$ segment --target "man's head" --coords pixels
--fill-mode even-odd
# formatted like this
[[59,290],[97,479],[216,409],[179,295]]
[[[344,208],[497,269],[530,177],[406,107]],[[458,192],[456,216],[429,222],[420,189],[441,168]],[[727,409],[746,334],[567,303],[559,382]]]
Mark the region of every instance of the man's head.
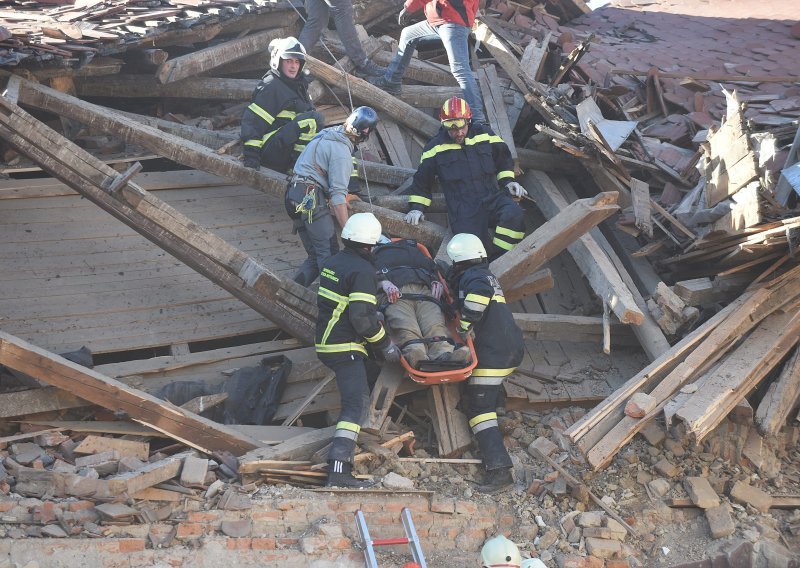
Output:
[[278,72],[285,77],[292,79],[296,78],[304,66],[306,53],[304,48],[296,38],[292,37],[288,37],[274,40],[269,44],[270,58],[270,68]]
[[472,113],[470,107],[464,99],[454,96],[447,100],[442,107],[440,111],[440,118],[442,125],[447,131],[450,138],[458,144],[463,144],[472,118]]
[[365,142],[377,124],[378,120],[378,116],[375,110],[367,106],[361,106],[352,111],[344,123],[344,133],[356,144]]
[[349,217],[342,230],[341,237],[345,244],[354,248],[365,249],[370,249],[377,244],[381,236],[382,229],[379,220],[371,213],[357,213]]
[[482,568],[520,568],[522,560],[517,546],[503,535],[498,535],[485,543],[481,551],[481,564]]

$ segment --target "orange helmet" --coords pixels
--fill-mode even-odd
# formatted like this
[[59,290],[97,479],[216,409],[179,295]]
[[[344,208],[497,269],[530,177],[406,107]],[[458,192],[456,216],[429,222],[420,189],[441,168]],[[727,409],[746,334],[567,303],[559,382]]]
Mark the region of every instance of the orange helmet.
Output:
[[463,99],[455,96],[450,98],[445,102],[440,111],[440,120],[443,122],[458,119],[463,119],[470,120],[472,117],[472,113],[468,103]]

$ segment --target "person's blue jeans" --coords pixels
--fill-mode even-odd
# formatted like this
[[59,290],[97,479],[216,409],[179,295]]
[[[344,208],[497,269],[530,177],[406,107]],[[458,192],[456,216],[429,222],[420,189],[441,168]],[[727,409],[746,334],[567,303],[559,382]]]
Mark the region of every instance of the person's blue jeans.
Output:
[[461,88],[464,98],[471,108],[474,122],[486,122],[483,104],[477,82],[470,66],[469,47],[468,40],[470,29],[463,25],[448,23],[435,27],[430,25],[427,21],[423,21],[403,28],[399,41],[398,50],[388,68],[384,77],[389,82],[400,83],[417,46],[421,43],[433,40],[440,40],[444,45],[450,65],[451,72]]

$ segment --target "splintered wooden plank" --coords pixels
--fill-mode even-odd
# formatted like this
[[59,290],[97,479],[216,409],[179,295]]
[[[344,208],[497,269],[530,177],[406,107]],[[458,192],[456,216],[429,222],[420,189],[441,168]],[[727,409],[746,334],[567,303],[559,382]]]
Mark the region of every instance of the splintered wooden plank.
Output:
[[282,27],[260,32],[203,49],[167,61],[159,67],[156,76],[161,83],[169,83],[206,72],[220,66],[259,52],[266,52],[270,42],[274,39],[287,35]]
[[785,363],[782,371],[770,387],[768,392],[759,405],[755,419],[756,424],[760,432],[764,435],[776,435],[786,422],[789,415],[800,399],[800,348],[796,348],[794,352]]
[[0,364],[25,373],[44,382],[51,384],[110,410],[124,412],[136,421],[168,434],[174,439],[207,453],[217,450],[227,450],[239,455],[258,447],[258,443],[229,428],[188,412],[145,393],[53,354],[6,333],[0,331]]
[[800,333],[800,312],[793,314],[774,314],[768,317],[746,338],[744,342],[724,359],[721,364],[704,379],[703,388],[698,390],[674,415],[685,423],[689,434],[699,443],[766,375],[796,344]]
[[535,38],[531,40],[526,48],[520,61],[520,65],[523,71],[529,77],[535,81],[539,81],[543,70],[543,66],[548,56],[550,38],[552,37],[552,32],[548,32],[540,45]]
[[407,168],[413,168],[415,167],[408,152],[404,136],[395,122],[389,118],[382,118],[378,123],[376,128],[381,139],[389,155],[392,165]]
[[390,409],[399,388],[404,378],[404,369],[398,364],[385,364],[381,370],[376,383],[372,390],[370,398],[369,407],[362,429],[369,432],[379,432],[387,418]]
[[[592,198],[582,199],[570,204],[518,244],[515,248],[491,263],[491,268],[504,289],[511,289],[525,277],[540,268],[548,261],[553,258],[590,229],[618,210],[616,193],[602,193]],[[523,178],[528,187],[532,171]]]
[[134,457],[144,461],[148,460],[149,455],[149,442],[143,442],[118,438],[103,437],[94,435],[88,435],[73,451],[79,454],[95,454],[113,450],[117,451],[122,456]]
[[60,389],[48,387],[0,394],[0,418],[7,418],[30,415],[48,411],[89,406],[89,402],[71,393]]
[[487,118],[496,134],[502,138],[509,148],[515,165],[519,167],[519,160],[513,138],[512,128],[509,121],[505,103],[494,64],[478,70],[477,75],[484,103]]
[[357,98],[386,113],[400,123],[427,137],[431,137],[438,132],[440,125],[434,118],[386,93],[364,80],[351,76],[346,77],[337,69],[311,56],[307,56],[305,67],[311,74],[328,84],[351,91],[354,98]]
[[[598,223],[594,223],[583,231],[575,231],[567,247],[597,296],[608,302],[620,322],[638,325],[645,319],[642,310],[637,304],[631,291],[622,279],[618,271],[595,238],[587,232]],[[550,178],[542,172],[531,171],[523,178],[530,194],[534,197],[538,206],[549,220],[548,224],[553,222],[579,200],[569,204]]]
[[635,178],[631,178],[629,185],[630,187],[636,226],[644,232],[648,237],[653,238],[653,224],[651,218],[651,210],[650,206],[651,198],[648,184]]
[[465,415],[456,408],[460,398],[459,384],[439,384],[431,386],[428,392],[431,401],[430,410],[431,416],[438,442],[439,450],[439,456],[445,458],[456,457],[460,455],[471,445],[472,441],[471,431],[468,425]]

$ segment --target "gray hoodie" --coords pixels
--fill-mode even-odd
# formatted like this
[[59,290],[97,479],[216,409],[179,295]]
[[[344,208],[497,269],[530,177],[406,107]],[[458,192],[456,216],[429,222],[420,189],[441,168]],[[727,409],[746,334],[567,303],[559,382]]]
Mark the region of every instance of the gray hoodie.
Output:
[[348,186],[353,169],[352,153],[355,146],[345,134],[342,125],[324,129],[310,141],[295,163],[294,172],[296,176],[312,179],[321,187],[332,205],[345,204],[348,192]]

